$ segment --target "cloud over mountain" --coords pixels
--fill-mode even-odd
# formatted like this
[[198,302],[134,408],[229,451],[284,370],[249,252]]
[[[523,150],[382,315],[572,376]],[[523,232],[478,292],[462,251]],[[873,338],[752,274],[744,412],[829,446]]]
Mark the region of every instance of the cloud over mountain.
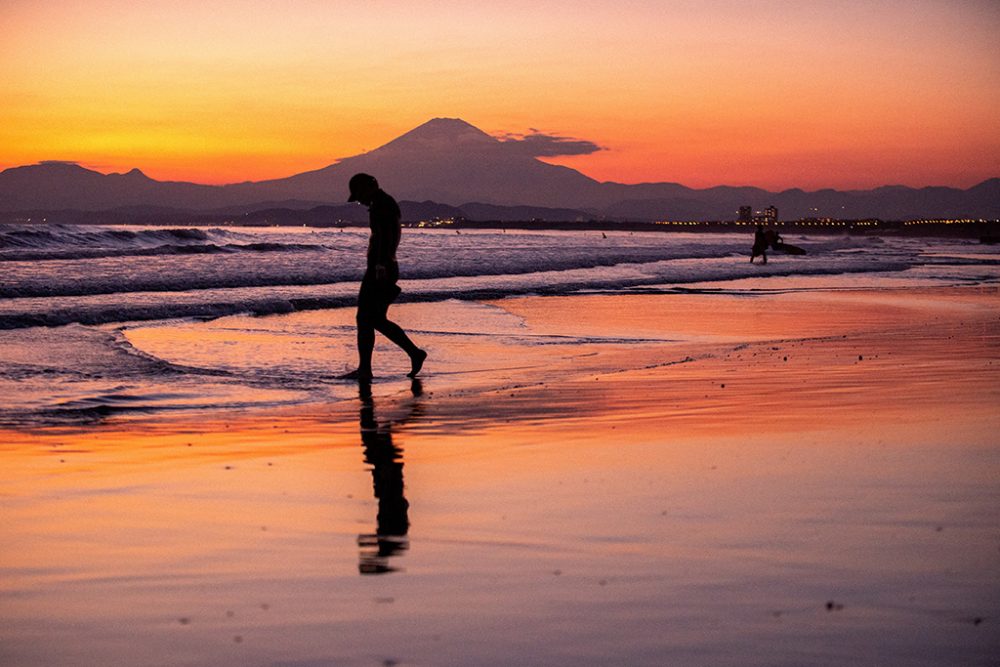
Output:
[[522,156],[529,157],[551,157],[571,155],[587,155],[606,149],[591,141],[569,137],[544,133],[532,128],[527,134],[511,133],[500,134],[497,138],[505,149]]

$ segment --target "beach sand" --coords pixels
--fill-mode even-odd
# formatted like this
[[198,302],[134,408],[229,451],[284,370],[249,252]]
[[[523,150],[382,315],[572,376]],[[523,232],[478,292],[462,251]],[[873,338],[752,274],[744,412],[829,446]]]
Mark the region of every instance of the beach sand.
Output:
[[[477,304],[450,302],[396,305],[391,312],[432,353],[420,383],[405,379],[406,359],[380,340],[375,363],[384,371],[367,398],[353,384],[329,382],[323,400],[261,409],[179,411],[170,415],[116,417],[93,424],[3,431],[0,443],[0,664],[7,665],[790,665],[993,665],[1000,654],[1000,446],[1000,295],[994,287],[892,290],[808,290],[762,294],[700,293],[527,297]],[[280,370],[285,356],[339,373],[352,359],[351,311],[317,311],[263,318],[139,328],[127,332],[135,347],[177,363],[252,363]]]

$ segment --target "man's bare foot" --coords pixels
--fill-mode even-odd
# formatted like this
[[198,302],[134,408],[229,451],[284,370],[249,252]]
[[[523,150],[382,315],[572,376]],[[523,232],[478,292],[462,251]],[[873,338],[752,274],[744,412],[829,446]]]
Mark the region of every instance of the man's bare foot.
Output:
[[418,349],[411,357],[411,371],[406,375],[409,377],[414,378],[420,371],[428,355],[425,350]]
[[357,369],[339,376],[338,379],[364,381],[370,381],[373,376],[370,370]]

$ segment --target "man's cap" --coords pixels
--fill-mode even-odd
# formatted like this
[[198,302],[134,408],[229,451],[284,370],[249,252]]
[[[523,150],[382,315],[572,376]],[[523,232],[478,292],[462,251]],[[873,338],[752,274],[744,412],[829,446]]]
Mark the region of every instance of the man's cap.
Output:
[[378,187],[378,183],[374,176],[364,173],[358,173],[351,177],[349,184],[350,196],[348,202],[358,201],[358,195],[360,190],[367,186],[371,186]]

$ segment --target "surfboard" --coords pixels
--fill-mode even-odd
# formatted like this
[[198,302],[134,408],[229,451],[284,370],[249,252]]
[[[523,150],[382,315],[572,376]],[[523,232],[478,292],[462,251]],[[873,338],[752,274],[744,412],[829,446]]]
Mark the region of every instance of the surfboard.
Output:
[[807,254],[805,250],[799,247],[792,245],[781,243],[774,247],[774,250],[786,253],[792,255],[803,255]]

